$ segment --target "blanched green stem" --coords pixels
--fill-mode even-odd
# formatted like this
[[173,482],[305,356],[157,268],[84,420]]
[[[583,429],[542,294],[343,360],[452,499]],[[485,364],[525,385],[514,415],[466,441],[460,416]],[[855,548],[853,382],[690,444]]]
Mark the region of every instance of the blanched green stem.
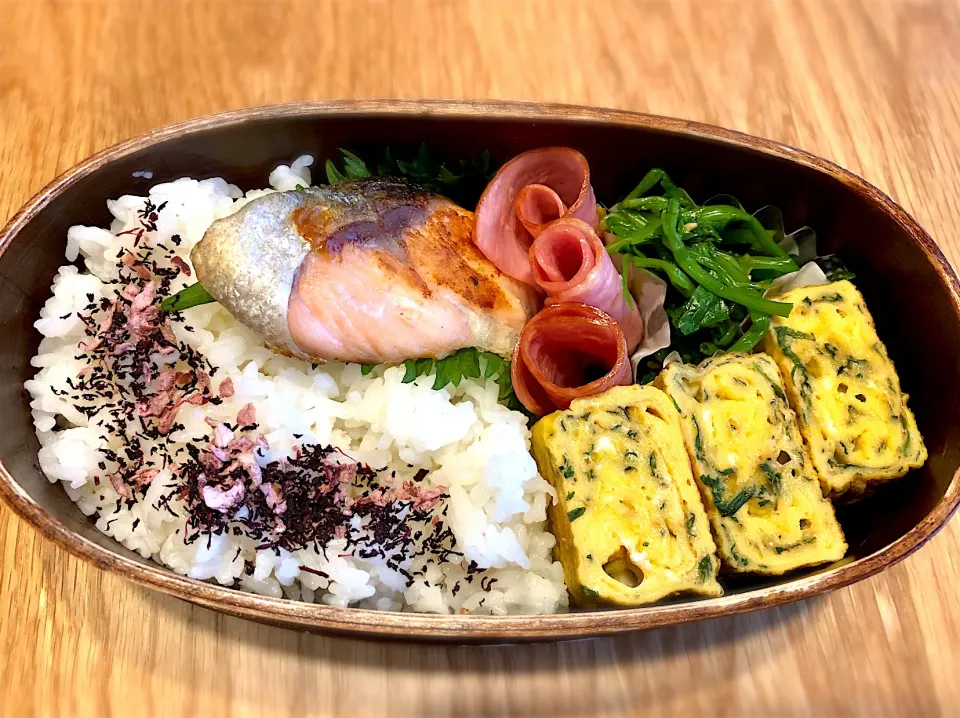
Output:
[[736,282],[743,283],[750,283],[749,273],[743,269],[736,257],[727,253],[718,251],[717,254],[717,261],[731,276]]
[[660,169],[655,168],[648,171],[639,184],[627,195],[624,201],[628,201],[642,196],[662,180],[665,175],[664,171]]
[[719,347],[725,347],[733,342],[739,329],[739,323],[731,321],[727,329],[715,342]]
[[606,221],[609,228],[619,239],[608,247],[608,251],[612,253],[622,251],[628,247],[648,242],[652,236],[660,230],[659,218],[653,217],[648,218],[636,212],[618,211],[607,214]]
[[625,237],[607,246],[608,253],[615,254],[635,244],[641,243],[641,242],[631,237]]
[[659,196],[651,196],[625,200],[619,203],[618,209],[641,210],[653,210],[662,211],[666,209],[668,201],[667,197]]
[[691,246],[688,250],[695,260],[712,270],[718,275],[720,279],[731,285],[750,288],[749,276],[740,265],[736,257],[730,254],[714,250],[712,244],[703,243]]
[[651,227],[655,228],[659,228],[659,218],[649,217],[643,214],[636,212],[627,212],[616,210],[612,210],[605,216],[605,221],[609,229],[620,236],[625,236],[645,231],[649,231]]
[[792,258],[774,257],[766,257],[749,255],[745,255],[739,258],[739,265],[748,273],[756,269],[765,270],[773,270],[784,274],[795,271],[796,264]]
[[743,222],[750,231],[757,247],[771,256],[785,258],[792,267],[789,271],[794,271],[798,268],[787,252],[776,244],[770,234],[754,216],[735,207],[724,205],[713,205],[703,207],[693,212],[694,221],[717,227],[722,227],[731,222]]
[[751,311],[752,325],[740,338],[735,344],[726,351],[733,352],[749,353],[760,342],[768,330],[770,325],[770,316],[765,314],[756,314]]
[[695,281],[711,292],[724,299],[735,302],[761,313],[788,316],[792,308],[792,304],[768,300],[751,290],[726,284],[709,273],[691,256],[678,232],[677,226],[680,208],[678,200],[671,199],[668,204],[668,208],[662,217],[662,223],[666,245],[673,255],[680,268]]
[[721,265],[716,254],[712,255],[706,252],[699,252],[699,245],[694,245],[686,249],[692,260],[698,263],[702,266],[710,270],[723,282],[732,286],[749,286],[745,283],[739,282],[732,276],[728,272],[725,267]]
[[626,303],[629,308],[633,308],[634,304],[631,292],[629,286],[629,275],[630,263],[626,262],[622,264],[622,290]]
[[697,206],[685,190],[676,186],[670,178],[662,169],[654,168],[649,171],[640,182],[617,207],[623,206],[625,202],[629,202],[643,196],[657,184],[660,183],[663,189],[665,197],[671,199],[677,199],[682,207],[694,210]]
[[689,298],[694,292],[696,287],[683,271],[673,263],[664,260],[635,255],[622,255],[623,260],[639,268],[656,269],[664,272],[671,283],[685,298]]

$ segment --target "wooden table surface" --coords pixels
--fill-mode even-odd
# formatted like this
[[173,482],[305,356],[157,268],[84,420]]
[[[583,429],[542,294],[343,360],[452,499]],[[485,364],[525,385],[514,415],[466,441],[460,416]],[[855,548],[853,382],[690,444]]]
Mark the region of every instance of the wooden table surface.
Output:
[[[954,232],[960,208],[957,142],[960,130],[960,3],[948,0],[649,0],[408,1],[104,0],[0,2],[0,223],[56,174],[112,143],[165,123],[248,105],[312,99],[358,97],[443,97],[555,101],[625,108],[705,121],[784,141],[837,161],[892,194],[932,233],[955,264],[960,260],[960,244]],[[745,616],[612,639],[535,646],[479,648],[388,645],[299,634],[222,616],[124,582],[66,555],[0,506],[0,715],[306,716],[311,715],[713,715],[717,716],[960,715],[960,521],[955,520],[921,552],[879,576],[813,601]]]

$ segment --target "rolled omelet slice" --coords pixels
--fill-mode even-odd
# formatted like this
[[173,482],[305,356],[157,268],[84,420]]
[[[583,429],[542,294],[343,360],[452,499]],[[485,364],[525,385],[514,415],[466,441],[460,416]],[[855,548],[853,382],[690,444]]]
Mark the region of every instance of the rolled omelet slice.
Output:
[[847,280],[824,285],[796,288],[777,298],[795,305],[788,318],[773,317],[763,346],[780,367],[790,401],[798,416],[800,429],[808,445],[825,494],[833,496],[861,494],[869,484],[897,478],[924,464],[928,454],[895,370],[859,291]]
[[542,418],[533,428],[533,453],[541,473],[556,489],[559,499],[548,510],[558,543],[555,552],[563,566],[566,585],[574,601],[581,604],[644,605],[682,591],[716,597],[723,593],[716,579],[719,564],[706,515],[690,469],[676,409],[664,393],[651,386],[617,387],[597,396],[575,400],[567,411],[559,411]]
[[686,444],[717,541],[721,560],[733,571],[778,575],[800,567],[838,560],[846,553],[847,545],[831,504],[822,494],[818,478],[798,430],[795,415],[788,404],[778,368],[767,355],[728,354],[706,360],[698,366],[673,364],[664,369],[656,381],[678,406]]

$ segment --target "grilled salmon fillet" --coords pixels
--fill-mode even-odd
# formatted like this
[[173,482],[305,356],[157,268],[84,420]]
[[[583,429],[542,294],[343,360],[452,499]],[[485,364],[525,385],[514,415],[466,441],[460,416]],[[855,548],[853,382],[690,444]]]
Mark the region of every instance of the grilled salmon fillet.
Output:
[[444,356],[461,348],[475,347],[509,357],[523,326],[540,305],[536,290],[502,273],[480,253],[473,241],[473,214],[444,198],[397,178],[370,178],[343,182],[332,186],[269,194],[247,204],[236,213],[215,222],[190,254],[200,283],[216,299],[276,350],[314,361],[342,361],[366,363],[398,363],[412,358]]

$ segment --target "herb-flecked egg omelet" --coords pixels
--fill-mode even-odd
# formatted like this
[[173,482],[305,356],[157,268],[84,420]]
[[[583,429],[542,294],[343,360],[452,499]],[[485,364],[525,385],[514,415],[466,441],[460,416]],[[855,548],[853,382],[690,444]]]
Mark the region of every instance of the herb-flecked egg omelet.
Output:
[[669,364],[656,380],[678,407],[687,447],[724,564],[733,571],[778,575],[797,568],[842,559],[848,547],[830,502],[823,496],[817,474],[802,441],[793,411],[789,407],[777,365],[766,355],[725,354],[706,360],[699,365]]
[[691,471],[680,427],[680,418],[672,402],[657,387],[636,385],[614,388],[602,394],[575,400],[568,410],[555,412],[541,419],[533,428],[533,452],[541,474],[556,488],[558,499],[549,510],[552,527],[558,542],[555,552],[563,567],[566,585],[574,601],[581,604],[643,605],[683,591],[715,597],[723,594],[716,577],[719,565],[708,521]]
[[859,291],[848,280],[829,284],[796,288],[777,298],[794,304],[789,317],[773,317],[763,347],[780,366],[789,398],[797,413],[800,429],[807,442],[824,490],[830,496],[861,494],[869,484],[900,477],[925,463],[927,452],[912,412],[907,407],[907,396],[901,392],[900,381]]

